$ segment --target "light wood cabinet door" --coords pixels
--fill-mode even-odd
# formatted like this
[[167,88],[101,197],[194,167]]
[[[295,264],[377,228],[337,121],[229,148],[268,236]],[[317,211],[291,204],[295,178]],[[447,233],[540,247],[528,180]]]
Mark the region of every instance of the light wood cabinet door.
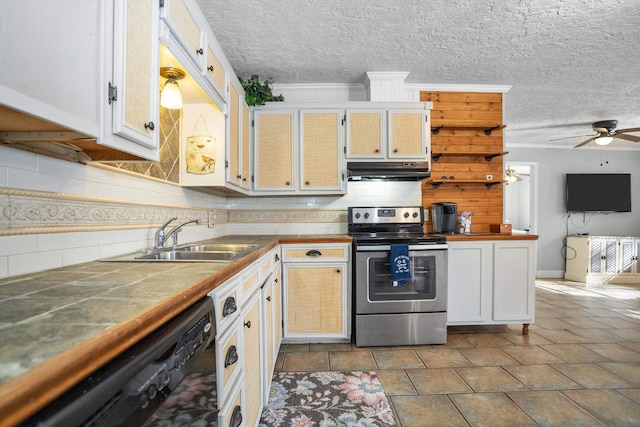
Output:
[[206,56],[204,62],[204,74],[210,82],[212,82],[214,87],[224,100],[226,97],[226,73],[212,48],[209,40],[207,40],[207,47]]
[[310,338],[318,338],[345,337],[347,333],[346,328],[345,315],[346,311],[347,267],[346,263],[324,264],[300,264],[284,264],[285,318],[285,338],[305,337]]
[[234,184],[239,185],[242,177],[240,171],[240,120],[239,97],[239,92],[232,86],[230,87],[229,112],[228,152],[227,159],[228,165],[227,178],[227,182]]
[[300,186],[301,191],[328,190],[340,190],[343,186],[343,174],[341,149],[343,145],[343,114],[342,110],[314,111],[300,111],[301,142],[300,147],[300,152],[302,171]]
[[385,116],[384,110],[375,110],[371,111],[357,110],[347,110],[346,115],[346,135],[347,157],[355,159],[359,158],[366,159],[379,159],[384,157],[384,152],[383,147],[386,147]]
[[165,0],[164,6],[166,9],[166,15],[165,19],[178,40],[194,63],[197,64],[199,70],[203,68],[203,60],[204,54],[203,47],[203,36],[196,20],[186,4],[184,0]]
[[294,111],[282,111],[274,112],[256,111],[254,117],[255,147],[255,176],[254,191],[291,191],[297,188],[297,184],[294,180],[294,157],[293,153],[294,139],[297,132],[296,119],[298,114]]
[[427,139],[430,134],[427,130],[427,122],[428,116],[427,111],[416,111],[390,110],[388,114],[388,136],[389,140],[388,149],[388,158],[425,159],[428,155],[427,148]]
[[241,115],[241,171],[240,169],[241,180],[240,187],[247,189],[251,189],[251,158],[252,156],[250,128],[251,130],[250,113],[249,107],[241,97],[240,101]]
[[130,0],[119,0],[114,3],[113,79],[109,83],[109,103],[112,107],[112,132],[117,135],[153,150],[159,150],[159,47],[158,30],[159,8],[155,2],[142,2]]
[[261,363],[260,359],[261,355],[260,340],[261,319],[260,292],[257,292],[251,299],[243,309],[243,332],[244,376],[244,389],[246,406],[243,410],[245,417],[247,426],[256,426],[260,415],[262,395],[261,392],[261,373],[260,369]]
[[282,299],[281,266],[279,265],[274,272],[273,283],[273,299],[274,321],[274,361],[277,356],[282,340],[283,331],[282,316]]

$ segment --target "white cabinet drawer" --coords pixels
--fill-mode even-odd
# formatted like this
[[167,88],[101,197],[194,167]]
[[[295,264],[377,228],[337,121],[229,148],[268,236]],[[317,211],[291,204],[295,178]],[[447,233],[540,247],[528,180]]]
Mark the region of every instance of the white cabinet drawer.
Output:
[[225,402],[232,386],[235,383],[242,370],[242,338],[241,334],[242,330],[242,323],[236,322],[233,328],[225,334],[217,339],[216,346],[216,364],[217,386],[218,402]]
[[293,245],[282,245],[282,258],[283,262],[325,262],[348,261],[350,252],[350,244],[347,243],[343,244],[315,244]]
[[241,304],[241,297],[238,285],[239,279],[233,278],[210,293],[214,301],[214,309],[216,324],[216,335],[219,336],[225,333],[230,326],[239,315]]
[[242,425],[240,420],[244,418],[243,404],[244,398],[243,390],[241,386],[243,380],[241,379],[234,386],[223,406],[218,413],[218,426],[225,426]]

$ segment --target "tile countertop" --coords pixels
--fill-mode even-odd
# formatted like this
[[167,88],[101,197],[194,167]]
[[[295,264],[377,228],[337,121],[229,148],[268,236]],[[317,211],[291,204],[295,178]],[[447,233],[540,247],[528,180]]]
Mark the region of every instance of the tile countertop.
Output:
[[231,264],[211,263],[133,262],[92,262],[9,278],[0,279],[0,419],[2,425],[15,425],[39,410],[75,384],[204,296],[280,243],[317,243],[350,242],[351,238],[345,235],[321,236],[229,236],[208,241],[226,243],[246,243],[262,245]]

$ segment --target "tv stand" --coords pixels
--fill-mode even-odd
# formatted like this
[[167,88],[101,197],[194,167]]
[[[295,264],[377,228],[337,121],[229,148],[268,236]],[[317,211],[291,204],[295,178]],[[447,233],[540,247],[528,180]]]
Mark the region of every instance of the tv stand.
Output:
[[592,284],[617,283],[640,283],[640,237],[600,236],[578,235],[567,236],[565,279]]

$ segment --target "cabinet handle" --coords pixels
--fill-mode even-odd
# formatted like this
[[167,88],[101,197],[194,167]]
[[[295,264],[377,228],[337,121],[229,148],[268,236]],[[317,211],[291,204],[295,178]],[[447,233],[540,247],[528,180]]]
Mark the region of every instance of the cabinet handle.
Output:
[[211,65],[209,65],[207,69],[211,72],[215,71],[214,70],[214,67]]
[[267,296],[266,299],[267,301],[271,301],[271,296]]
[[322,253],[320,251],[316,250],[311,250],[306,253],[306,256],[317,257],[322,255]]
[[202,48],[198,48],[200,49],[196,49],[196,53],[200,55],[203,55],[204,52]]
[[244,323],[244,326],[248,328],[251,328],[251,321],[248,321]]
[[237,306],[234,297],[228,297],[225,301],[223,308],[223,314],[222,312],[223,317],[225,317],[237,311]]
[[149,122],[144,124],[144,128],[153,131],[155,127],[154,123],[151,121]]
[[234,408],[229,425],[229,427],[239,427],[241,424],[243,420],[241,409],[239,405]]
[[234,364],[238,361],[238,356],[236,346],[231,345],[228,350],[225,357],[224,366],[225,368]]

